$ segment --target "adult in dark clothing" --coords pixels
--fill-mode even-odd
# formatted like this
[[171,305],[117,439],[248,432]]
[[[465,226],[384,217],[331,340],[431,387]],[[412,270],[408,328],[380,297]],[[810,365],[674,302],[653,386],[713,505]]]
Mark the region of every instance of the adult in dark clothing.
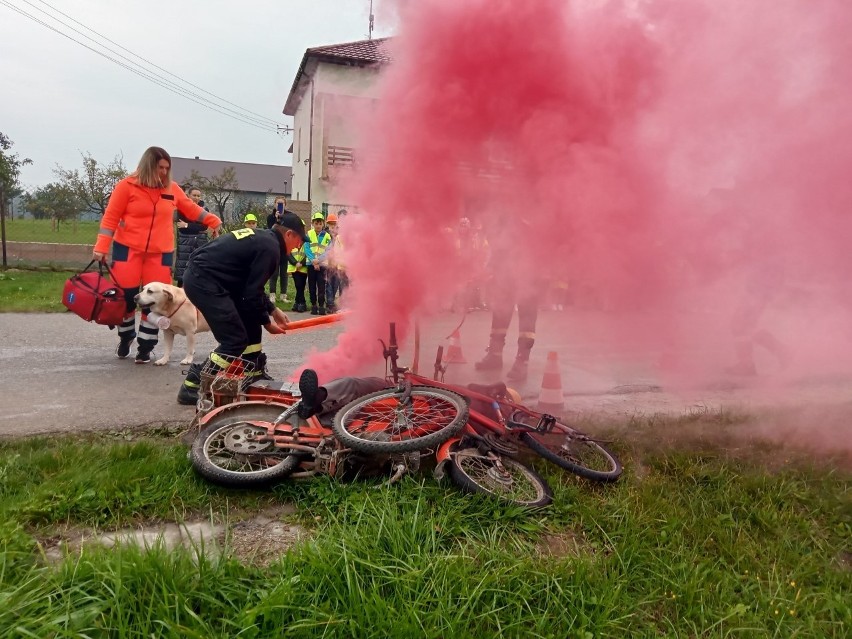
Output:
[[[280,300],[283,302],[288,302],[287,294],[288,282],[288,277],[287,260],[282,259],[279,264],[278,271],[272,274],[272,276],[269,280],[269,298],[272,302],[276,301],[277,288],[280,281]],[[276,197],[272,211],[267,217],[267,229],[271,229],[279,220],[281,215],[285,213],[293,213],[286,209],[286,199],[283,197]]]
[[269,300],[264,291],[264,285],[272,273],[276,271],[283,256],[307,241],[302,220],[293,213],[283,213],[271,230],[243,228],[228,233],[198,250],[192,255],[184,276],[184,288],[189,299],[206,319],[218,344],[205,363],[191,367],[178,394],[178,403],[193,404],[197,403],[201,370],[206,366],[226,370],[234,358],[241,357],[255,364],[254,378],[264,376],[266,359],[261,350],[262,329],[274,334],[282,334],[287,323],[287,316]]
[[[174,275],[178,287],[183,286],[183,275],[191,255],[196,249],[208,243],[207,227],[203,224],[190,221],[180,214],[176,212],[178,232],[176,257]],[[199,188],[190,188],[188,195],[193,201],[204,209],[208,210],[201,198],[202,194]]]

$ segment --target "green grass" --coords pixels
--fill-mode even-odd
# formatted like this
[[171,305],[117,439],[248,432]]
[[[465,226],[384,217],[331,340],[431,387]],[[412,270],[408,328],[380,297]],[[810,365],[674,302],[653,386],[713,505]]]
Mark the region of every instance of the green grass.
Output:
[[[76,271],[29,270],[12,269],[0,272],[0,312],[63,312],[67,310],[61,302],[62,293],[65,281]],[[289,312],[295,297],[295,290],[292,278],[288,278],[288,287],[289,303],[277,302],[278,306]],[[298,314],[294,318],[298,319]]]
[[101,221],[76,222],[76,226],[73,222],[60,223],[54,230],[51,220],[19,219],[6,220],[7,241],[60,243],[73,244],[85,244],[94,245]]
[[68,271],[43,271],[10,269],[6,271],[0,271],[0,312],[66,312],[61,300],[63,288],[66,280],[73,274]]
[[[411,478],[389,489],[372,482],[339,483],[323,478],[301,483],[286,483],[267,493],[217,490],[192,475],[182,447],[164,440],[120,442],[105,437],[45,438],[0,443],[0,636],[63,637],[573,637],[846,637],[852,620],[849,475],[826,464],[790,463],[771,471],[759,460],[732,459],[719,449],[688,452],[622,450],[627,471],[621,482],[611,486],[592,485],[542,464],[556,496],[552,508],[532,513],[459,493],[452,485]],[[134,549],[88,550],[57,565],[44,564],[35,544],[64,526],[121,527],[152,520],[180,520],[192,514],[262,508],[274,500],[295,502],[300,522],[312,529],[312,537],[266,568],[243,565],[229,557],[215,559],[159,550],[146,554]]]

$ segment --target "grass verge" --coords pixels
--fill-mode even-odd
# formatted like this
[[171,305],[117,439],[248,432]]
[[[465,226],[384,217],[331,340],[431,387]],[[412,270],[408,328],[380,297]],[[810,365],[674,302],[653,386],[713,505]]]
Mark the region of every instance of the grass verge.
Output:
[[[82,438],[45,438],[0,442],[0,624],[0,636],[365,637],[656,637],[660,636],[845,637],[852,620],[852,518],[849,507],[849,475],[823,464],[792,463],[770,470],[759,460],[730,459],[721,449],[690,452],[623,450],[626,471],[621,483],[596,486],[540,464],[554,490],[555,504],[545,511],[528,512],[459,493],[452,485],[410,478],[389,489],[370,482],[338,483],[326,479],[283,484],[271,492],[238,492],[214,488],[192,475],[182,447],[164,439],[123,442],[93,436]],[[151,520],[181,520],[194,513],[263,508],[273,500],[297,503],[299,520],[312,528],[314,536],[265,568],[244,565],[227,556],[214,559],[158,550],[144,554],[137,549],[87,550],[55,566],[43,563],[36,542],[68,526],[120,527]]]
[[101,221],[90,221],[74,223],[70,222],[58,224],[55,228],[51,220],[43,220],[28,218],[6,219],[6,232],[8,241],[57,243],[70,244],[85,244],[94,245]]
[[67,310],[63,305],[61,299],[65,281],[73,274],[69,271],[27,270],[10,270],[0,272],[0,311],[5,312],[63,312]]
[[[36,270],[10,269],[6,271],[0,271],[0,312],[67,312],[61,300],[63,288],[66,281],[76,270]],[[292,278],[288,278],[288,287],[289,303],[278,301],[276,305],[289,312],[296,294]],[[293,316],[298,319],[299,315]]]

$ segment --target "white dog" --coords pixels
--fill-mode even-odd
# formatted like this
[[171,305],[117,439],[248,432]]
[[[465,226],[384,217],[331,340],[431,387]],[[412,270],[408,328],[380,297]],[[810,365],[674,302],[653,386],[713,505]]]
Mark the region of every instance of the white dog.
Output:
[[195,333],[210,331],[209,325],[197,309],[188,299],[183,289],[168,284],[153,282],[144,286],[141,291],[134,299],[138,305],[169,319],[169,327],[163,329],[165,350],[163,357],[155,361],[154,365],[161,366],[168,363],[173,347],[175,334],[185,335],[187,342],[187,354],[180,364],[192,364],[195,351]]

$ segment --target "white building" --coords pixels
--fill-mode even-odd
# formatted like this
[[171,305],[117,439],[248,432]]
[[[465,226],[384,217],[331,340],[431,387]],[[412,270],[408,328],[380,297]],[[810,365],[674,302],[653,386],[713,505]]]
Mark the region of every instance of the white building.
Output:
[[335,187],[344,172],[350,171],[357,160],[356,131],[358,116],[373,107],[378,94],[377,79],[383,65],[392,62],[387,45],[389,38],[383,38],[306,49],[282,113],[294,117],[293,143],[291,149],[293,156],[291,195],[296,200],[311,201],[314,210],[335,210],[348,204],[335,195]]

